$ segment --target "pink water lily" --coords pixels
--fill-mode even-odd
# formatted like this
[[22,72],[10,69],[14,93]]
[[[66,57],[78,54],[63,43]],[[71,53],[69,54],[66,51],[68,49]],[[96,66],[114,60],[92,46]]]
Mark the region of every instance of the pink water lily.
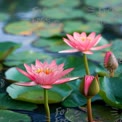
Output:
[[64,70],[64,64],[57,65],[55,60],[54,60],[49,64],[46,62],[43,63],[38,60],[37,59],[34,66],[33,64],[30,66],[26,64],[24,64],[24,65],[26,69],[26,71],[23,70],[19,68],[17,68],[18,71],[27,77],[31,80],[31,82],[15,83],[17,85],[26,86],[30,86],[39,85],[43,88],[48,89],[52,88],[52,85],[56,84],[60,84],[73,80],[77,79],[79,77],[67,78],[69,77],[65,78],[62,78],[73,70],[73,68],[71,68]]
[[82,34],[75,32],[74,31],[73,36],[69,34],[67,34],[68,39],[64,38],[63,39],[66,44],[73,48],[74,48],[74,49],[59,51],[59,53],[70,53],[77,52],[81,52],[85,54],[93,54],[92,50],[100,50],[104,48],[106,48],[112,45],[110,44],[106,44],[102,46],[96,46],[99,42],[101,38],[101,35],[100,34],[96,36],[96,34],[97,33],[93,32],[87,36],[85,32],[80,33]]

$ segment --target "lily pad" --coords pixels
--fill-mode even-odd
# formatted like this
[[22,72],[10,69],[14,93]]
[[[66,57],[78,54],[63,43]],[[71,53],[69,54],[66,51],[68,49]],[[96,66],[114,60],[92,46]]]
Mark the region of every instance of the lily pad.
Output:
[[122,40],[120,39],[116,39],[118,40],[115,40],[112,42],[111,51],[115,54],[116,58],[121,59],[122,59],[122,44],[121,46]]
[[7,110],[0,110],[0,121],[3,122],[14,122],[12,121],[17,122],[21,122],[19,121],[26,122],[30,122],[31,120],[29,116],[22,114],[14,112]]
[[55,38],[47,38],[49,39],[45,38],[40,38],[40,39],[35,41],[34,43],[33,41],[33,45],[36,47],[44,47],[48,50],[53,52],[57,52],[61,50],[69,49],[69,46],[64,43],[63,39]]
[[101,78],[100,83],[100,85],[101,89],[99,95],[100,93],[100,95],[107,104],[113,107],[120,108],[122,109],[122,93],[121,95],[122,89],[121,90],[122,84],[122,79],[121,77],[117,77],[111,78],[103,77],[105,78]]
[[98,8],[106,8],[111,7],[118,4],[122,3],[121,0],[116,0],[118,1],[112,0],[107,0],[109,1],[103,0],[102,1],[94,0],[90,1],[92,0],[86,0],[85,2],[87,5],[92,6]]
[[64,22],[64,32],[67,33],[80,32],[84,32],[88,33],[93,32],[100,33],[102,31],[103,27],[100,23],[96,23],[92,22],[84,23],[80,21],[68,21]]
[[[56,7],[58,8],[54,7],[53,8],[43,9],[42,13],[41,14],[45,17],[52,19],[62,19],[60,20],[65,19],[70,19],[79,18],[83,17],[83,12],[82,11],[78,9],[68,8],[63,8],[59,7],[61,8]],[[52,14],[53,13],[55,14]]]
[[37,52],[35,52],[31,50],[29,51],[27,51],[15,53],[12,54],[7,57],[5,62],[4,63],[5,65],[10,66],[16,66],[26,63],[30,63],[35,62],[36,59],[38,59],[42,61],[46,60],[50,60],[52,58],[50,56],[43,53],[44,54]]
[[84,17],[86,20],[91,21],[95,23],[100,23],[102,26],[104,23],[109,24],[121,24],[122,22],[122,18],[121,11],[117,12],[119,11],[113,10],[114,11],[110,10],[98,10],[100,11],[95,11],[91,13],[86,13]]
[[4,21],[8,20],[9,16],[8,14],[4,13],[0,13],[0,21]]
[[[43,91],[44,92],[42,88],[39,86],[29,87],[19,86],[12,84],[14,85],[10,85],[7,89],[7,91],[11,97],[12,98],[18,100],[29,102],[39,104],[43,104],[44,102],[44,98],[43,93],[44,95]],[[60,84],[62,85],[53,86],[53,88],[48,91],[49,101],[49,103],[58,103],[62,101],[70,94],[72,90],[69,85],[65,84]]]
[[[116,116],[112,114],[113,109],[109,108],[111,107],[104,106],[106,105],[100,102],[95,102],[93,103],[92,103],[93,119],[97,122],[112,122],[116,120],[117,120]],[[65,114],[66,119],[70,121],[71,122],[76,122],[74,121],[81,122],[88,122],[87,115],[87,111],[86,107],[80,107],[79,109],[69,108],[67,110]],[[119,113],[118,115],[118,120],[119,118]],[[117,116],[117,113],[116,114]]]
[[76,0],[71,2],[68,1],[70,0],[60,0],[56,1],[48,0],[40,0],[39,3],[41,5],[45,7],[58,7],[56,6],[61,7],[74,7],[79,6],[80,2],[80,0]]
[[37,108],[37,105],[30,103],[24,102],[16,101],[10,98],[7,94],[3,93],[4,94],[0,94],[0,108],[3,109],[8,109],[21,110],[33,110]]
[[1,42],[0,45],[0,59],[1,61],[6,59],[8,55],[9,55],[16,49],[20,47],[20,44],[18,44],[13,42],[7,41],[9,42]]
[[57,35],[61,33],[62,29],[62,24],[54,23],[48,23],[41,21],[34,22],[26,21],[17,21],[19,22],[14,22],[9,24],[4,27],[6,28],[4,28],[7,33],[18,35],[31,35],[33,33],[37,34],[39,36],[44,37],[48,37]]

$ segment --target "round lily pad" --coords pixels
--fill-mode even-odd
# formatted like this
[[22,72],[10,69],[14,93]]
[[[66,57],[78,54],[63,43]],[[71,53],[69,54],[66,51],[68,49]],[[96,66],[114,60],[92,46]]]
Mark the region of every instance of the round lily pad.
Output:
[[121,77],[117,77],[111,78],[103,77],[105,78],[101,78],[100,81],[100,85],[101,89],[99,95],[100,93],[100,95],[106,103],[110,105],[111,106],[115,107],[120,108],[122,109],[122,96],[121,92],[122,94],[122,90],[121,86],[122,88],[122,82],[121,84],[122,79]]
[[48,50],[53,52],[57,52],[61,50],[69,49],[69,46],[64,43],[63,39],[57,38],[47,38],[49,39],[45,38],[40,38],[40,39],[35,41],[34,43],[33,41],[33,45],[36,47],[44,47]]
[[[44,92],[43,89],[39,86],[29,87],[19,86],[12,84],[14,85],[10,85],[7,89],[7,91],[11,97],[12,98],[18,100],[29,102],[39,104],[43,104],[44,102],[44,94],[43,96]],[[52,103],[58,103],[64,100],[72,91],[72,89],[66,84],[63,84],[59,85],[53,86],[53,88],[49,90],[48,91],[48,96],[49,98],[48,97],[49,101],[47,102]]]
[[103,27],[100,23],[96,23],[92,22],[84,23],[80,21],[68,21],[64,22],[64,32],[68,33],[79,32],[83,32],[83,31],[88,33],[93,32],[101,33],[100,32],[102,31]]
[[60,35],[60,34],[62,30],[62,24],[58,23],[60,24],[56,23],[48,23],[41,21],[32,22],[28,21],[16,21],[18,22],[14,22],[9,24],[5,26],[4,30],[8,33],[18,35],[31,35],[33,33],[37,34],[38,36],[45,37],[49,37],[53,36]]
[[82,11],[78,9],[68,8],[63,8],[59,7],[61,8],[56,7],[58,8],[55,7],[53,8],[44,9],[41,13],[43,16],[51,19],[66,19],[81,18],[83,16],[83,12]]
[[55,1],[49,0],[40,0],[39,3],[41,5],[45,7],[58,7],[56,6],[63,7],[75,7],[79,5],[80,4],[80,0],[77,0],[69,2],[69,0],[59,0]]
[[29,50],[31,51],[27,51],[15,53],[12,54],[7,57],[5,62],[4,63],[5,65],[10,66],[15,66],[25,63],[30,63],[35,62],[36,59],[39,59],[43,61],[44,60],[49,60],[52,58],[48,55],[43,53],[44,54],[37,52],[36,52]]
[[9,97],[8,94],[2,93],[0,95],[0,108],[5,109],[9,109],[22,110],[33,110],[37,108],[37,105],[31,103],[16,101],[14,100]]
[[106,0],[108,1],[104,0],[101,1],[95,0],[90,1],[92,0],[85,0],[85,2],[87,5],[92,6],[98,8],[104,8],[113,7],[111,6],[116,5],[122,3],[121,0],[116,0],[118,1],[112,0]]
[[17,122],[30,122],[31,120],[29,116],[15,112],[14,112],[7,110],[0,110],[0,121],[3,122],[14,122],[12,121]]
[[9,15],[5,13],[1,13],[0,11],[0,21],[4,21],[8,20],[9,16]]

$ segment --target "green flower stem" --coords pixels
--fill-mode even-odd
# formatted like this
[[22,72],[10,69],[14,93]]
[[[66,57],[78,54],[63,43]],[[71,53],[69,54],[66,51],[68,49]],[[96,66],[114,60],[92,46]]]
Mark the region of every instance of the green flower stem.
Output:
[[46,121],[49,122],[50,122],[50,111],[48,103],[48,90],[46,89],[44,89],[44,103],[46,114],[47,118],[46,116]]
[[88,67],[88,62],[86,54],[83,54],[83,57],[85,66],[86,74],[89,75],[90,75],[89,66]]
[[88,122],[93,122],[92,113],[91,102],[91,98],[87,98],[87,110],[88,118]]

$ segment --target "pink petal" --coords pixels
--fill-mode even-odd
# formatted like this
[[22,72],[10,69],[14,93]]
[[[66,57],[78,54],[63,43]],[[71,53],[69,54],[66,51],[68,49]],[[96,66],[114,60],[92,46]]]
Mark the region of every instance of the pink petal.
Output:
[[74,39],[80,41],[81,41],[81,35],[79,33],[75,32],[73,34]]
[[110,57],[112,53],[113,52],[110,51],[106,52],[106,54],[104,60],[104,64],[107,65]]
[[32,80],[34,80],[34,78],[26,72],[23,70],[19,68],[16,68],[18,71],[27,77]]
[[39,85],[43,88],[48,89],[52,88],[52,85]]
[[91,32],[87,38],[89,38],[94,39],[94,38],[96,34],[97,33],[93,32],[92,33]]
[[79,52],[79,50],[77,49],[71,49],[67,50],[59,51],[59,53],[70,53]]
[[39,67],[43,65],[39,60],[36,60],[35,65],[37,67]]
[[91,51],[82,51],[82,53],[87,54],[93,54],[93,52]]
[[23,82],[15,83],[15,85],[24,86],[33,86],[38,85],[33,81],[31,82]]
[[67,69],[63,71],[60,73],[60,77],[62,77],[71,72],[74,68],[71,68]]
[[70,81],[78,79],[80,77],[74,77],[72,78],[64,78],[60,79],[53,83],[54,84],[60,84]]
[[100,50],[104,48],[110,47],[112,44],[106,44],[106,45],[94,47],[91,48],[91,50]]
[[85,77],[84,90],[84,94],[87,96],[89,89],[90,86],[94,78],[94,76],[92,76],[86,75]]
[[72,43],[68,40],[64,38],[63,37],[64,42],[71,47],[74,47],[73,43]]
[[25,67],[27,72],[31,72],[32,70],[32,69],[29,65],[25,64],[24,63],[24,67]]
[[95,46],[99,43],[102,37],[101,38],[101,34],[99,34],[99,36],[98,34],[92,42],[92,45]]
[[81,35],[81,37],[86,38],[87,36],[85,32],[82,32]]
[[72,36],[69,34],[67,34],[68,39],[73,42],[75,42],[76,41],[73,36]]

